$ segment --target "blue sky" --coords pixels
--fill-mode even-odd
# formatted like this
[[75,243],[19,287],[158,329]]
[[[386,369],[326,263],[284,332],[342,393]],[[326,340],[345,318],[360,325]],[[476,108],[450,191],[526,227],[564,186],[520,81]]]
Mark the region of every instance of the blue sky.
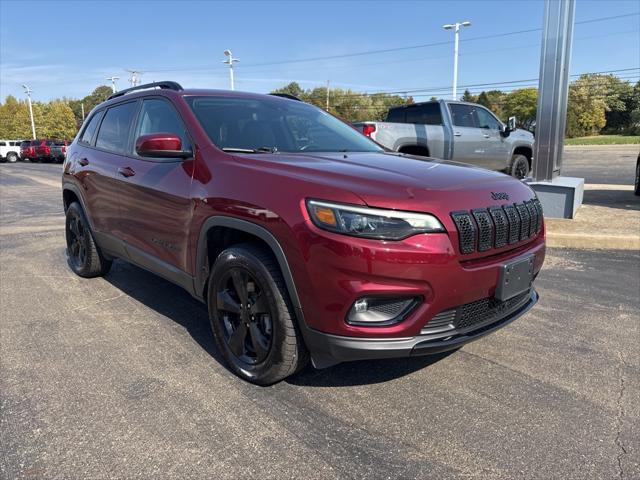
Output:
[[[321,85],[330,80],[332,86],[362,91],[400,91],[420,89],[415,99],[448,94],[452,73],[453,34],[440,28],[445,23],[468,20],[474,25],[461,31],[459,86],[538,78],[541,31],[491,38],[487,36],[542,27],[542,1],[513,0],[491,1],[259,1],[252,2],[132,1],[20,1],[0,0],[0,97],[12,94],[22,98],[21,83],[30,84],[38,101],[64,96],[83,97],[113,74],[120,77],[118,88],[128,87],[126,68],[144,70],[142,81],[173,79],[189,87],[228,88],[228,71],[222,63],[224,49],[231,48],[240,61],[236,68],[236,89],[263,92],[296,80],[305,88]],[[640,68],[640,0],[577,0],[571,73]],[[390,52],[296,63],[282,62],[442,42],[446,44]],[[582,21],[626,14],[636,14],[612,20],[579,24]],[[623,77],[635,81],[640,71],[620,72]],[[471,87],[472,92],[491,87]]]

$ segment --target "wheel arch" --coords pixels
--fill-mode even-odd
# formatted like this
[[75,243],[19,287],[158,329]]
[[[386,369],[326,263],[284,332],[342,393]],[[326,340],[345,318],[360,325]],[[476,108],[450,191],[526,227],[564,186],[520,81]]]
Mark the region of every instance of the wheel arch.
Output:
[[196,256],[196,269],[194,279],[194,291],[202,300],[206,300],[206,289],[210,271],[217,255],[229,245],[249,241],[254,241],[263,245],[271,252],[278,263],[285,282],[290,299],[297,314],[298,320],[301,321],[302,310],[300,301],[291,271],[285,254],[279,242],[266,228],[251,222],[233,217],[223,216],[214,216],[206,219],[201,228],[198,240]]
[[400,153],[404,153],[414,155],[429,157],[430,153],[429,148],[425,146],[416,144],[403,144],[396,149]]
[[530,170],[532,167],[533,152],[532,147],[531,147],[527,145],[519,145],[514,148],[511,156],[510,163],[511,161],[515,155],[519,154],[523,155],[527,158],[529,165]]

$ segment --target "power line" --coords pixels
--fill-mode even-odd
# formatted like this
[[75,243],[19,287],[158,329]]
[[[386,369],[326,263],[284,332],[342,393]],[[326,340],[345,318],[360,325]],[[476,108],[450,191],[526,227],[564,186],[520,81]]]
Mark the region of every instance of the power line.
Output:
[[[287,64],[339,59],[371,55],[385,53],[390,53],[407,50],[412,50],[445,45],[449,45],[453,41],[438,41],[424,44],[384,49],[371,50],[337,55],[311,57],[299,59],[285,60],[279,60],[245,65],[244,69],[265,66],[282,65]],[[541,27],[500,33],[488,35],[464,38],[461,42],[470,42],[495,38],[499,38],[533,32],[542,31]],[[613,20],[621,18],[628,18],[634,16],[640,16],[639,11],[627,14],[596,18],[575,22],[576,25]],[[147,72],[159,72],[190,71],[209,70],[213,67],[183,67],[179,68],[157,69],[146,69]]]
[[[392,95],[413,94],[423,92],[431,92],[448,91],[451,86],[437,86],[439,87],[404,88],[392,91],[358,92],[352,92],[340,94],[334,94],[334,98],[347,97],[369,96],[378,95]],[[480,83],[460,85],[461,88],[484,87],[492,87],[497,88],[502,87],[513,86],[519,88],[525,87],[519,84],[537,82],[539,78],[530,78],[528,79],[513,80],[498,82]],[[584,75],[604,75],[622,72],[639,71],[640,67],[629,68],[603,71],[593,72],[586,72],[570,75],[574,78]],[[538,85],[533,83],[533,86]]]

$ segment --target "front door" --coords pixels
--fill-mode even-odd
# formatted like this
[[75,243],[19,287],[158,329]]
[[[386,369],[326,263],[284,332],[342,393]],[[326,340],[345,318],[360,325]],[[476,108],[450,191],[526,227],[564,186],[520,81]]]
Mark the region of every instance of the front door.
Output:
[[[164,97],[153,97],[142,100],[134,129],[126,164],[118,172],[121,185],[119,229],[130,257],[133,261],[166,277],[168,269],[170,275],[194,274],[188,270],[187,244],[192,214],[191,192],[192,170],[189,164],[194,159],[156,158],[140,157],[135,151],[135,141],[139,136],[155,133],[172,133],[181,137],[184,148],[189,148],[191,143],[183,122],[173,105]],[[180,282],[179,277],[170,279]]]
[[488,162],[489,136],[485,130],[478,127],[475,106],[461,103],[450,103],[449,106],[451,114],[453,126],[453,155],[452,159],[456,161],[467,163],[486,168],[490,168],[490,162]]

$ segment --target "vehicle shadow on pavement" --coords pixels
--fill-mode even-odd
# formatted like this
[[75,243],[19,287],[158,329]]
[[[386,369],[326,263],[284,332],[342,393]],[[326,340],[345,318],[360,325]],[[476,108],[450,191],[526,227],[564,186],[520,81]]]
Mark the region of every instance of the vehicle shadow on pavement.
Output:
[[640,211],[640,197],[635,195],[632,190],[587,189],[584,190],[583,204],[628,210]]
[[406,376],[435,364],[455,352],[456,350],[433,355],[398,359],[372,360],[343,363],[323,370],[317,370],[310,366],[297,374],[284,380],[292,385],[314,387],[347,387],[382,383]]
[[218,362],[224,365],[224,361],[215,344],[208,319],[207,307],[193,297],[183,289],[162,278],[124,261],[116,260],[110,272],[104,279],[131,298],[182,326],[197,343]]
[[[153,274],[126,262],[117,259],[108,275],[103,278],[131,298],[183,327],[202,349],[211,355],[215,360],[226,368],[226,363],[217,348],[211,330],[206,306],[195,299],[181,288]],[[399,359],[377,360],[345,363],[321,370],[316,370],[310,365],[285,381],[293,385],[316,387],[344,387],[369,384],[381,383],[405,376],[434,364],[453,352],[448,352],[437,355]]]

